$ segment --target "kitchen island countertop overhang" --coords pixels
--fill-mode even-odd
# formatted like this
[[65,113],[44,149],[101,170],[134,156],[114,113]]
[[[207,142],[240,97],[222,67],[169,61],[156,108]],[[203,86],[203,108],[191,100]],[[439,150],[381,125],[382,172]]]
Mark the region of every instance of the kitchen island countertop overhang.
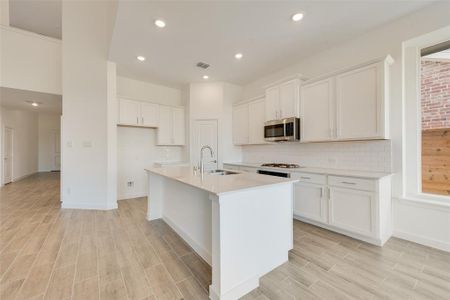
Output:
[[227,175],[213,175],[205,174],[203,177],[194,173],[192,167],[182,166],[147,167],[149,189],[147,219],[152,220],[161,218],[191,246],[212,268],[212,282],[210,286],[210,299],[238,299],[258,286],[260,277],[288,260],[288,252],[293,246],[293,183],[298,180],[248,173],[242,173]]

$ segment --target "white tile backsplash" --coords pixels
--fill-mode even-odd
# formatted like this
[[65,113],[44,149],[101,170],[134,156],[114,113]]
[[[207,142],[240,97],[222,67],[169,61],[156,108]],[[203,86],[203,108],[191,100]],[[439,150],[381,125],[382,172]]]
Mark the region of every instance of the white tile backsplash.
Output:
[[377,140],[375,141],[362,141],[302,144],[298,143],[285,143],[266,145],[255,145],[242,147],[242,154],[243,162],[253,163],[274,162],[296,163],[308,167],[331,168],[351,170],[371,171],[378,172],[391,172],[391,140]]

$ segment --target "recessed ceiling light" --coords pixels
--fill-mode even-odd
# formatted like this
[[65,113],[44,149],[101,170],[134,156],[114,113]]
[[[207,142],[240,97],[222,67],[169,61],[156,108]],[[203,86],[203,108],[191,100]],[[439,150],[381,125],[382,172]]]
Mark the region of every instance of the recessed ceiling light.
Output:
[[239,53],[235,54],[235,56],[236,59],[240,59],[244,56],[243,55],[242,53]]
[[35,107],[37,107],[41,104],[43,104],[41,102],[31,101],[24,101],[29,104],[30,104]]
[[297,22],[303,19],[304,15],[303,13],[297,13],[292,16],[292,20],[295,22]]
[[154,23],[157,27],[161,28],[163,28],[167,25],[166,24],[163,20],[158,19],[157,20],[156,19]]
[[137,59],[140,61],[144,61],[147,59],[143,56],[137,56]]
[[208,75],[204,75],[203,78],[204,79],[206,80],[210,78],[209,77]]
[[32,102],[31,105],[35,107],[39,106],[40,105],[36,102]]

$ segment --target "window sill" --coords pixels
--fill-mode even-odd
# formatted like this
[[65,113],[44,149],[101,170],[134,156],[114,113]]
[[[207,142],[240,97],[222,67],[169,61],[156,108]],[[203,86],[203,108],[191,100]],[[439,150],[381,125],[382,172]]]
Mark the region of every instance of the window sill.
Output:
[[406,204],[421,206],[427,208],[442,210],[450,212],[450,197],[446,196],[441,196],[425,194],[418,194],[414,195],[406,195],[400,198],[397,198],[397,200]]

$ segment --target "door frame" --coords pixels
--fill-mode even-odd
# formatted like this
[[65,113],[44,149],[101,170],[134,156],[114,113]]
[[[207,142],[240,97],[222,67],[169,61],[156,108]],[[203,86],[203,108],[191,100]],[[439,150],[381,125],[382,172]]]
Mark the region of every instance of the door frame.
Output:
[[[13,175],[14,154],[13,156],[14,150],[14,139],[15,131],[13,127],[8,126],[4,126],[3,128],[2,141],[2,155],[1,159],[3,160],[2,163],[2,173],[1,180],[2,180],[1,184],[4,185],[13,182],[14,174]],[[12,152],[11,159],[10,168],[12,169],[10,170],[11,176],[11,180],[7,183],[5,179],[6,167],[5,160],[4,160],[6,153],[6,132],[8,129],[11,130],[11,154]]]

